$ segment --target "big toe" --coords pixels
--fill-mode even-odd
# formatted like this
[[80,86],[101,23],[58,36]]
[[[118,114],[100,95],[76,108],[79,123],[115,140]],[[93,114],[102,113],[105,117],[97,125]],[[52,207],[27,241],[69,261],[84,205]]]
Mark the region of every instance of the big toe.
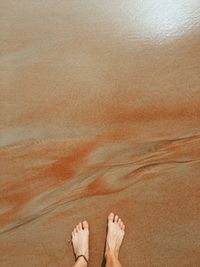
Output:
[[108,221],[112,221],[113,223],[114,217],[114,213],[111,212],[108,216]]
[[83,224],[83,229],[88,229],[89,227],[89,225],[87,221],[83,221],[82,226]]

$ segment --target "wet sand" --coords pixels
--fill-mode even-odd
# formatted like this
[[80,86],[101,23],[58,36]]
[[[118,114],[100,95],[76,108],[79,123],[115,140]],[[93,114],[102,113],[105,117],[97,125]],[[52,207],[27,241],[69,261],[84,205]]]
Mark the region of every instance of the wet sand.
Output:
[[[91,266],[100,266],[103,258],[103,252],[106,233],[106,217],[111,210],[121,216],[126,225],[126,235],[120,254],[120,258],[123,266],[178,266],[198,266],[200,259],[199,253],[200,249],[200,123],[200,40],[198,2],[193,1],[183,9],[174,31],[159,24],[163,35],[153,26],[146,31],[145,17],[149,14],[153,17],[152,10],[142,13],[139,0],[130,10],[130,0],[116,6],[114,2],[98,1],[87,1],[87,5],[81,1],[1,1],[0,32],[1,39],[0,50],[0,111],[1,115],[0,124],[0,262],[2,267],[63,266],[72,266],[74,262],[73,252],[68,240],[75,224],[87,218],[91,227],[90,244],[90,254]],[[186,23],[177,24],[186,17]]]

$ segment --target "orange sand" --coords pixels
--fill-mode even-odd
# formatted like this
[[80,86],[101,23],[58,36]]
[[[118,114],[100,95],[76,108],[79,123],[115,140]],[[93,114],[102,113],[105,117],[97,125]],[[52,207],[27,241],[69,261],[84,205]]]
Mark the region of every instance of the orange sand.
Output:
[[[87,219],[91,225],[90,246],[90,266],[100,266],[102,260],[106,231],[106,216],[111,210],[121,216],[126,225],[126,235],[120,254],[122,265],[127,267],[140,266],[156,267],[161,266],[180,267],[184,266],[197,267],[200,263],[200,110],[200,41],[199,28],[188,26],[188,32],[171,39],[155,40],[142,36],[140,30],[133,27],[132,32],[128,32],[119,15],[112,5],[104,1],[42,1],[4,1],[0,3],[1,16],[0,73],[1,90],[0,95],[0,157],[1,161],[0,194],[0,267],[19,267],[46,266],[51,267],[72,266],[74,261],[71,245],[68,241],[73,228],[79,221]],[[133,20],[138,17],[136,8]],[[195,17],[200,23],[200,16]]]

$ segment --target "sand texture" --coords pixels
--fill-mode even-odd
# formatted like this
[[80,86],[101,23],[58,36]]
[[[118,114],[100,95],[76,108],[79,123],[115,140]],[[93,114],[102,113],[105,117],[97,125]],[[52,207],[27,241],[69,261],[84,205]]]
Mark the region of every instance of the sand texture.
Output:
[[106,232],[106,217],[111,210],[121,216],[126,225],[126,233],[120,254],[122,267],[200,267],[200,6],[199,1],[151,1],[126,1],[36,0],[0,0],[0,188],[0,267],[73,267],[74,259],[71,244],[69,243],[71,231],[78,222],[87,219],[90,224],[90,266],[101,266]]

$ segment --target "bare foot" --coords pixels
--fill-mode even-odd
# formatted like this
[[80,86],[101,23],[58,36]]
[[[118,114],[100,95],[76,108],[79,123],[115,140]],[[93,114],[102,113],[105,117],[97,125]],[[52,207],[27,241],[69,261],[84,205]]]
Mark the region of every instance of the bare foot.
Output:
[[[80,255],[84,255],[88,261],[89,257],[89,225],[87,221],[83,221],[83,222],[78,224],[74,229],[72,233],[72,241],[74,252],[77,258]],[[85,261],[84,257],[81,257],[77,260],[80,260],[86,264],[87,265],[86,261]]]
[[117,216],[119,215],[115,215],[112,213],[110,213],[108,217],[108,230],[106,244],[106,248],[105,255],[106,257],[109,253],[113,254],[118,259],[119,251],[125,232],[125,226],[122,220]]

